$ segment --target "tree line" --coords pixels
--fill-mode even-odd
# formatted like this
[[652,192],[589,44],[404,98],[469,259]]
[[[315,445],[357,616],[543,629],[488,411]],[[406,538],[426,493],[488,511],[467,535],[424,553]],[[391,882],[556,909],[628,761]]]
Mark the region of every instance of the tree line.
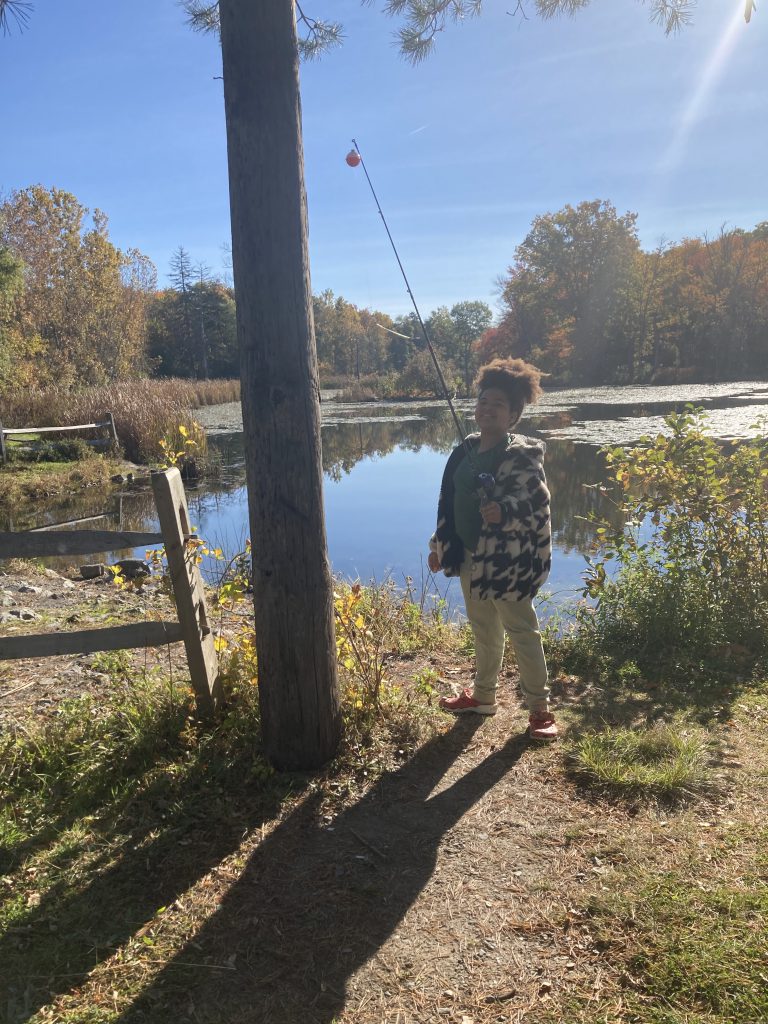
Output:
[[569,384],[674,382],[734,380],[765,377],[768,371],[768,220],[750,230],[722,228],[715,238],[688,238],[675,245],[662,242],[651,252],[640,249],[634,212],[620,216],[609,202],[597,200],[536,217],[528,234],[515,251],[514,261],[500,282],[503,312],[499,324],[485,333],[475,350],[482,362],[496,355],[524,357],[552,375],[554,383]]
[[[550,384],[657,383],[766,377],[768,373],[768,221],[748,230],[723,228],[714,238],[692,238],[646,251],[640,247],[634,213],[619,215],[610,202],[597,200],[536,217],[505,275],[499,279],[502,313],[495,326],[489,305],[471,299],[435,309],[425,321],[449,382],[459,394],[469,392],[476,367],[497,355],[526,358],[551,375]],[[170,261],[168,287],[158,290],[155,266],[136,249],[120,250],[109,239],[107,215],[96,209],[92,214],[66,191],[37,185],[15,192],[0,205],[0,390],[52,384],[76,387],[141,376],[200,378],[236,377],[239,372],[234,289],[179,246]],[[431,394],[435,389],[435,373],[414,314],[394,316],[356,305],[327,289],[312,299],[320,378],[327,387],[358,382],[382,396]]]

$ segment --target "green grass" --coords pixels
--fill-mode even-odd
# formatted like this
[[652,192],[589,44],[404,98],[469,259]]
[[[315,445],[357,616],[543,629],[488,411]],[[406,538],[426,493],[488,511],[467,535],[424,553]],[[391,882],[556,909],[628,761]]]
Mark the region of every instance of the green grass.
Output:
[[55,718],[4,735],[0,747],[0,988],[7,987],[16,1018],[27,996],[39,1006],[46,1002],[46,977],[85,977],[106,950],[130,942],[139,922],[149,920],[239,845],[244,829],[272,818],[297,782],[275,776],[260,751],[258,704],[255,687],[231,687],[229,706],[210,727],[197,722],[190,714],[190,695],[186,688],[171,687],[160,675],[113,681],[111,692],[97,701],[86,697],[64,703]]
[[632,984],[628,1002],[633,1011],[625,1018],[649,1024],[694,1024],[755,1024],[768,1019],[768,952],[765,939],[768,922],[768,887],[765,874],[719,881],[702,865],[703,871],[676,872],[665,876],[647,877],[637,893],[599,902],[592,909],[593,924],[606,929],[607,942],[622,960]]
[[[324,781],[274,773],[261,750],[258,692],[245,654],[238,660],[244,671],[225,671],[227,700],[213,723],[196,722],[187,685],[172,685],[163,674],[136,674],[123,652],[93,655],[90,668],[110,674],[110,683],[97,698],[84,697],[62,703],[56,715],[0,735],[0,987],[8,990],[8,1019],[16,1023],[30,1018],[27,1006],[42,1007],[59,993],[55,1020],[77,1023],[113,1020],[111,988],[98,1006],[82,1004],[77,988],[99,964],[117,951],[122,967],[136,967],[136,978],[121,985],[121,1004],[142,989],[145,958],[173,957],[180,936],[163,933],[163,910],[183,898],[194,933],[213,912],[204,880],[237,851],[244,837],[271,825],[307,788],[322,789]],[[384,678],[378,718],[365,705],[366,686],[342,673],[348,737],[327,777],[344,779],[344,786],[328,787],[327,800],[335,800],[335,790],[354,791],[403,757],[427,736],[434,716],[418,693],[414,699]],[[361,597],[359,612],[373,630],[396,634],[398,622],[416,631],[410,608],[380,589]],[[417,625],[421,636],[430,637],[434,626]],[[152,921],[152,935],[139,932]],[[197,896],[186,896],[203,881]]]
[[685,733],[662,724],[649,728],[606,728],[603,732],[592,731],[574,740],[568,752],[570,771],[580,780],[617,796],[675,799],[691,796],[708,788],[713,782],[710,766],[711,745],[699,731]]
[[91,458],[76,462],[45,462],[30,464],[15,461],[0,467],[0,509],[9,509],[16,512],[26,503],[37,503],[78,492],[91,487],[108,487],[112,476],[124,470],[124,461],[94,454]]

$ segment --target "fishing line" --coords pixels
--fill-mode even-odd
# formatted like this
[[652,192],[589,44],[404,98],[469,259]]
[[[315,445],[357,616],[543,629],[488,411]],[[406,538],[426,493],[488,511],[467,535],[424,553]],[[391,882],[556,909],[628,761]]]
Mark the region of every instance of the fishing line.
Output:
[[[456,411],[434,348],[414,296],[400,257],[358,145],[355,139],[352,139],[354,149],[347,154],[346,161],[349,166],[354,167],[361,165],[394,254],[412,304],[424,339],[431,357],[442,389],[453,419],[460,441],[464,448],[471,465],[475,466],[474,454],[465,434],[463,427]],[[398,333],[382,327],[390,333]]]

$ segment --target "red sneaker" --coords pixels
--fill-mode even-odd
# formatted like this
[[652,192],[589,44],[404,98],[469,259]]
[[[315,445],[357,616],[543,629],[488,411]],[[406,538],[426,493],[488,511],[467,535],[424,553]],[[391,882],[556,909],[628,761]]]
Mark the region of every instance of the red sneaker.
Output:
[[474,713],[482,715],[495,715],[498,706],[494,703],[480,703],[474,699],[469,689],[464,689],[459,696],[451,698],[440,698],[438,706],[442,709],[455,714]]
[[551,741],[558,738],[559,732],[554,715],[548,712],[532,712],[529,716],[528,734],[531,739],[541,741]]

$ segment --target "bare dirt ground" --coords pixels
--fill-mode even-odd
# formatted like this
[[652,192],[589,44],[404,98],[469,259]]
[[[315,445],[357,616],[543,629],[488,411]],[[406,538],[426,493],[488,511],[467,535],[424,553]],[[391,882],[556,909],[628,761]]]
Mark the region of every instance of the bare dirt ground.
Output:
[[[562,745],[534,746],[523,736],[526,719],[510,675],[497,717],[451,720],[400,767],[387,772],[361,792],[335,791],[333,780],[311,786],[269,820],[233,822],[241,838],[227,845],[203,832],[195,857],[207,868],[193,871],[181,892],[173,877],[186,870],[177,856],[153,856],[151,844],[139,851],[148,868],[140,902],[153,909],[133,940],[105,957],[73,992],[58,984],[59,996],[34,1021],[191,1022],[198,1024],[490,1024],[585,1019],[567,1009],[572,993],[591,1001],[597,1021],[625,1021],[621,1012],[622,960],[596,931],[587,909],[592,898],[613,890],[623,875],[637,868],[664,873],[703,821],[709,843],[737,812],[737,795],[671,815],[658,808],[609,806],[578,790],[564,771]],[[142,593],[119,593],[107,580],[81,581],[46,571],[29,573],[11,567],[0,580],[2,631],[68,629],[163,613],[164,597],[151,587]],[[94,655],[0,664],[0,729],[54,713],[61,699],[101,691],[111,682]],[[457,688],[470,682],[470,661],[438,655],[427,661]],[[422,667],[418,659],[398,665],[404,680]],[[178,644],[173,669],[183,676],[183,648]],[[35,619],[11,614],[28,607]],[[94,1007],[94,1017],[83,1016],[83,1006]],[[134,658],[168,657],[137,652]],[[133,993],[126,1004],[120,991]]]
[[[514,1020],[567,986],[577,966],[582,974],[596,953],[569,906],[566,890],[595,880],[583,858],[569,851],[568,832],[606,834],[600,811],[569,805],[552,769],[553,752],[533,750],[520,735],[520,716],[504,713],[491,722],[461,720],[423,748],[405,767],[382,780],[362,798],[336,815],[324,814],[322,797],[308,797],[209,880],[207,900],[213,911],[183,952],[165,964],[124,1019],[161,1021],[175,1004],[193,1021],[348,1022],[490,1022]],[[229,967],[190,973],[185,962]]]
[[[150,583],[141,593],[130,589],[119,591],[107,576],[85,581],[76,569],[64,574],[48,569],[39,569],[30,563],[10,562],[0,574],[0,637],[94,628],[149,618],[175,618],[168,601],[156,583]],[[104,657],[97,654],[0,662],[0,728],[55,713],[60,702],[87,694],[99,695],[110,683],[110,674],[103,670]],[[160,650],[125,652],[134,664],[169,664],[169,655],[177,673],[185,670],[182,645]]]

